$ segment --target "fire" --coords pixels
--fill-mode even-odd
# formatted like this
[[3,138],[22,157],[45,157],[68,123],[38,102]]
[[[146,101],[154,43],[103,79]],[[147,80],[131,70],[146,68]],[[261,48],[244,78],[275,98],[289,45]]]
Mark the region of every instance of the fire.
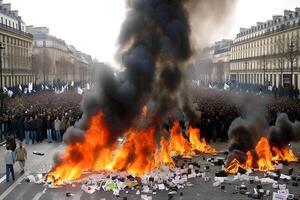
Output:
[[[252,169],[256,169],[260,171],[270,171],[275,170],[274,164],[273,161],[284,161],[293,162],[298,161],[298,159],[290,148],[285,147],[281,149],[280,149],[276,147],[271,147],[267,138],[263,137],[262,137],[257,144],[255,148],[255,154],[257,155],[257,159],[255,159],[250,151],[249,150],[246,154],[246,161],[245,163],[241,163],[236,159],[234,159],[230,162],[225,170],[226,173],[236,174],[239,170],[240,168],[245,170]],[[273,150],[274,154],[272,152]]]
[[189,127],[188,131],[189,135],[189,139],[193,150],[196,150],[200,152],[214,154],[212,153],[216,153],[216,150],[206,143],[205,139],[203,138],[202,140],[200,137],[200,129]]
[[272,163],[272,159],[273,157],[269,143],[268,139],[264,137],[262,137],[258,143],[255,149],[256,152],[258,156],[257,165],[258,163],[258,170],[263,171],[267,171],[274,170],[275,168]]
[[162,138],[160,142],[161,148],[161,150],[160,155],[162,163],[163,163],[171,167],[175,167],[175,164],[170,154],[168,146],[169,145],[167,140],[163,137]]
[[297,162],[298,160],[298,159],[295,155],[291,148],[285,147],[284,147],[281,149],[280,149],[276,147],[272,147],[272,151],[274,152],[275,156],[273,158],[274,161],[280,161]]
[[169,150],[170,152],[180,156],[190,156],[195,155],[194,150],[193,152],[192,147],[188,140],[184,138],[181,130],[180,125],[178,121],[175,121],[172,128],[170,132],[170,137]]
[[112,143],[111,144],[109,130],[104,121],[104,114],[100,113],[92,118],[88,129],[85,133],[83,140],[68,145],[59,164],[50,171],[46,178],[46,180],[61,186],[66,181],[79,179],[84,171],[102,171],[125,172],[129,174],[133,174],[139,176],[148,173],[162,165],[170,167],[176,167],[171,155],[175,153],[180,156],[191,156],[195,155],[195,150],[207,153],[213,153],[216,151],[206,143],[205,140],[200,140],[200,130],[189,127],[188,133],[191,143],[183,135],[178,121],[175,121],[171,130],[169,141],[163,136],[158,146],[155,141],[155,126],[150,126],[141,130],[131,129],[126,132],[123,142],[119,144],[118,142]]

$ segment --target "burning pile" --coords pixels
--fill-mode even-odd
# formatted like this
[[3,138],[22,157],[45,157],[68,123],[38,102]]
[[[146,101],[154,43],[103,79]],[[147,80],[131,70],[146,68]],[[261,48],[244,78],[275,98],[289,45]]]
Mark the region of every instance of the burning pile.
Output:
[[[298,159],[293,152],[289,145],[290,142],[300,140],[300,123],[298,122],[293,123],[289,121],[287,114],[282,114],[277,117],[275,126],[265,129],[265,130],[257,125],[255,121],[251,121],[240,119],[236,119],[232,124],[229,130],[230,145],[229,149],[231,153],[228,158],[227,169],[226,167],[225,172],[234,174],[241,170],[256,169],[260,171],[270,171],[275,170],[275,165],[279,162],[296,162]],[[267,131],[267,136],[260,137],[260,133]]]
[[[175,167],[173,159],[171,155],[188,156],[196,155],[196,152],[212,153],[216,152],[213,148],[206,144],[205,140],[200,140],[199,129],[188,128],[191,143],[186,139],[184,138],[178,121],[175,121],[171,130],[169,143],[163,136],[160,141],[160,150],[155,142],[155,128],[151,127],[141,130],[129,130],[125,135],[125,140],[121,143],[109,143],[109,132],[107,127],[104,122],[105,115],[102,113],[93,117],[88,130],[86,131],[84,140],[80,142],[70,144],[67,148],[63,158],[63,162],[58,164],[47,176],[47,180],[59,185],[64,183],[64,181],[79,179],[84,171],[98,171],[105,170],[117,172],[125,172],[140,176],[144,174],[149,173],[155,169],[165,165],[169,167]],[[76,159],[74,159],[74,154],[76,154]]]

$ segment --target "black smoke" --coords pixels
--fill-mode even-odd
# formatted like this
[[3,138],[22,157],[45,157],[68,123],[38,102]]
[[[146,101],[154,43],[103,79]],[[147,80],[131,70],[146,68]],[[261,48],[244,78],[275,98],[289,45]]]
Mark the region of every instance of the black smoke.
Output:
[[291,142],[299,142],[300,140],[300,123],[299,121],[293,122],[290,121],[287,114],[283,113],[279,115],[278,116],[276,120],[275,125],[275,126],[270,127],[269,133],[269,137],[270,145],[273,146],[281,148],[285,147]]

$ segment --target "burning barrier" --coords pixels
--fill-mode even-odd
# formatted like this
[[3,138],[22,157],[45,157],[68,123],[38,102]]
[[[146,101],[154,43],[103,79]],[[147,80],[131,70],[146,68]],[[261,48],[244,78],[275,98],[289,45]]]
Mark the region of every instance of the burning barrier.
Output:
[[[186,156],[191,156],[196,155],[196,152],[209,153],[214,153],[217,151],[207,144],[204,139],[200,139],[200,130],[190,127],[188,130],[189,139],[191,142],[184,138],[178,121],[175,121],[170,132],[170,137],[169,141],[163,136],[160,141],[160,149],[155,142],[155,128],[150,126],[149,128],[141,130],[129,130],[126,134],[125,140],[121,144],[113,143],[109,143],[109,133],[104,121],[104,114],[102,113],[92,118],[90,127],[85,134],[83,142],[73,143],[67,147],[63,156],[63,162],[58,164],[47,176],[47,180],[55,184],[60,185],[66,181],[75,180],[81,177],[83,171],[100,171],[104,170],[116,172],[127,172],[125,173],[141,176],[165,165],[171,168],[175,167],[173,159],[171,155]],[[73,156],[76,152],[76,157]]]

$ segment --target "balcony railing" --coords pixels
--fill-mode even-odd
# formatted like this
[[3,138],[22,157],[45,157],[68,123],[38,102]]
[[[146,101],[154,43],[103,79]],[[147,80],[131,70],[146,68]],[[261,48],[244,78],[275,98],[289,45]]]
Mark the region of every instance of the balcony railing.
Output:
[[12,32],[24,35],[28,37],[33,38],[32,34],[28,33],[25,32],[11,27],[6,25],[7,24],[0,23],[0,28],[8,30]]

